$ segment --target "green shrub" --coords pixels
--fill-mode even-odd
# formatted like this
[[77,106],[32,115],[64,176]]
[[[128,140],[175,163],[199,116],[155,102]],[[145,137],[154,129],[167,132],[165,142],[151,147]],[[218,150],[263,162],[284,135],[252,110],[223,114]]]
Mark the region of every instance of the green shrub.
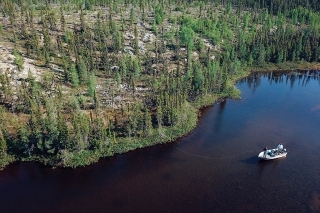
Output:
[[24,60],[22,56],[17,52],[18,51],[14,49],[13,51],[13,55],[15,56],[14,60],[14,64],[17,65],[19,71],[22,71],[23,67]]

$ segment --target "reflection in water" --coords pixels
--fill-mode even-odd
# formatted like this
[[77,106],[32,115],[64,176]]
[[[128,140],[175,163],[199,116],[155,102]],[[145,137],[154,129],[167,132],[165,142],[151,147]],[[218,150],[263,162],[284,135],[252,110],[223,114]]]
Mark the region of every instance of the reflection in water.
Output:
[[269,75],[268,77],[270,84],[273,82],[277,84],[279,83],[283,83],[283,82],[285,78],[283,74],[279,72],[273,72],[266,74]]
[[219,106],[220,104],[220,110],[223,110],[225,108],[227,100],[225,97],[222,101],[221,99]]
[[251,89],[252,89],[253,94],[254,93],[256,89],[260,84],[261,80],[261,74],[259,73],[253,73],[253,74],[247,77],[240,80],[239,83],[247,83],[248,87]]
[[[290,81],[290,88],[292,89],[294,85],[295,79],[296,81],[296,74],[293,74],[289,77]],[[299,77],[299,79],[300,79],[300,78]]]
[[226,106],[227,100],[226,98],[225,98],[220,101],[219,105],[215,118],[216,122],[214,124],[214,128],[213,128],[215,132],[219,132],[223,126],[224,119],[223,118],[223,113]]
[[311,70],[309,71],[294,71],[296,72],[290,71],[286,72],[282,71],[276,71],[265,73],[267,72],[257,72],[245,78],[240,80],[239,83],[247,83],[248,87],[253,90],[252,91],[254,93],[259,86],[261,82],[261,77],[267,77],[269,83],[271,84],[275,83],[276,84],[282,83],[289,84],[291,89],[293,88],[296,81],[298,81],[298,85],[303,87],[307,85],[311,80],[314,81],[319,81],[320,84],[320,72],[316,70]]

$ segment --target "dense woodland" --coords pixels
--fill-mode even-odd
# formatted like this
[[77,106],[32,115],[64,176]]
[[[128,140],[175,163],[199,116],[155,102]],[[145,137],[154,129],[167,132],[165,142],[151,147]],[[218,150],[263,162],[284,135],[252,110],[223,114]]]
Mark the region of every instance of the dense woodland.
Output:
[[199,108],[213,103],[220,98],[229,97],[239,97],[240,93],[233,85],[235,80],[245,76],[253,69],[286,64],[307,64],[319,62],[320,52],[320,0],[220,0],[214,1],[144,0],[3,0],[0,3],[0,47],[9,49],[13,57],[5,60],[12,64],[11,68],[0,67],[0,168],[15,160],[36,160],[51,166],[75,167],[96,162],[99,158],[158,143],[171,141],[192,130],[196,126]]

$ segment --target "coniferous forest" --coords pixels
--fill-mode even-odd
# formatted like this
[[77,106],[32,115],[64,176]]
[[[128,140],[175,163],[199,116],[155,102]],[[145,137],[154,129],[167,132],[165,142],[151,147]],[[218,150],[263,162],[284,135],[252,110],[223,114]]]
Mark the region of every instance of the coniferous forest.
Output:
[[234,87],[235,81],[254,70],[317,68],[320,57],[320,0],[222,0],[200,1],[160,0],[1,0],[0,9],[0,168],[16,160],[35,160],[54,167],[74,167],[86,165],[95,162],[100,158],[159,143],[171,141],[189,132],[196,126],[199,108],[210,105],[224,97],[239,98],[241,93]]

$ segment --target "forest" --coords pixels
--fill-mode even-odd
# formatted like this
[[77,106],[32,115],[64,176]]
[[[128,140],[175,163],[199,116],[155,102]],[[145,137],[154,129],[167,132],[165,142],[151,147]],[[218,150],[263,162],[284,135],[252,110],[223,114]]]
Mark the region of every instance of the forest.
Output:
[[319,69],[320,51],[320,0],[223,0],[201,1],[159,0],[2,0],[0,14],[0,169],[15,161],[37,161],[53,167],[75,167],[87,165],[97,161],[101,158],[156,144],[172,141],[188,133],[196,126],[200,107],[211,105],[223,98],[240,98],[240,91],[234,86],[235,81],[255,70],[286,69]]

